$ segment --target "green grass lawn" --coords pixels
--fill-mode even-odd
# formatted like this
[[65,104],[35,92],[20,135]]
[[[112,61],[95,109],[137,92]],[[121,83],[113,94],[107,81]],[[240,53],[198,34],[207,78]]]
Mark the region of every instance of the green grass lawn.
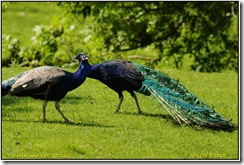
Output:
[[[59,113],[55,110],[53,102],[49,102],[47,109],[47,123],[42,123],[42,101],[29,98],[21,98],[6,96],[2,98],[2,159],[238,159],[239,155],[238,144],[238,131],[230,132],[212,130],[176,124],[172,118],[154,98],[137,94],[144,115],[138,115],[136,106],[134,101],[128,93],[124,92],[125,98],[119,114],[113,114],[116,108],[119,100],[117,94],[96,80],[88,79],[79,88],[67,94],[65,98],[61,100],[61,109],[67,117],[76,123],[71,125],[63,123],[63,119]],[[183,85],[209,105],[214,107],[217,112],[228,119],[232,119],[233,123],[238,124],[238,76],[236,72],[213,73],[209,74],[205,73],[199,73],[172,69],[162,70],[174,78],[178,78]],[[2,68],[2,76],[3,80],[15,75],[29,68],[16,68]],[[70,71],[75,70],[66,69]]]

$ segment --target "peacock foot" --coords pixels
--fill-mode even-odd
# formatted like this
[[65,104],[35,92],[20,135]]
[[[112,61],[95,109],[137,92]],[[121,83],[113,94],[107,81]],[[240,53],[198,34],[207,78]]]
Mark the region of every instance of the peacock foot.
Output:
[[75,123],[69,120],[65,120],[65,123],[68,124],[73,124]]

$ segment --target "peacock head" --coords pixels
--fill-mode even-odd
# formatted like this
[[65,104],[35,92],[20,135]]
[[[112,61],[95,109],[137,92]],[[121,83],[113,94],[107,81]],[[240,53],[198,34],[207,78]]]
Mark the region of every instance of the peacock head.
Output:
[[82,53],[80,53],[75,56],[75,57],[79,62],[84,61],[88,61],[88,56]]

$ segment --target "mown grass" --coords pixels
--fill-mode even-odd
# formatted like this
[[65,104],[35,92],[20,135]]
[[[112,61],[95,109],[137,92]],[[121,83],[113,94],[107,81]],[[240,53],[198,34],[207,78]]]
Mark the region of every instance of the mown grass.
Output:
[[[75,90],[67,94],[65,98],[61,101],[61,108],[65,115],[76,124],[65,124],[60,114],[55,110],[53,102],[49,102],[47,109],[47,123],[42,123],[42,101],[26,97],[22,98],[8,96],[2,97],[2,159],[238,159],[239,154],[238,145],[238,131],[230,132],[212,130],[176,124],[171,117],[157,101],[150,97],[137,94],[144,115],[138,115],[136,106],[133,100],[128,93],[124,92],[125,98],[119,114],[114,114],[118,101],[117,94],[96,80],[87,79],[84,84]],[[176,70],[174,69],[169,69],[165,70],[161,70],[173,77],[179,79],[181,83],[205,102],[214,107],[217,112],[227,118],[232,119],[234,124],[238,124],[238,77],[235,72],[215,73],[210,74]],[[29,68],[14,67],[16,68],[2,68],[2,74],[3,80],[11,77]]]

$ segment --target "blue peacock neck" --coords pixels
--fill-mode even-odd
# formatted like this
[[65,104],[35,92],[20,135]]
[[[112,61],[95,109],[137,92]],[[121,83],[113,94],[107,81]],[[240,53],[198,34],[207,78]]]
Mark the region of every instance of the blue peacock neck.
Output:
[[91,71],[90,72],[87,76],[87,77],[95,79],[101,80],[100,68],[101,64],[96,64],[91,66]]
[[77,71],[72,74],[71,73],[70,80],[68,82],[69,91],[74,89],[81,85],[85,80],[87,76],[91,70],[91,65],[87,62],[89,61],[81,61],[80,64],[80,66]]

